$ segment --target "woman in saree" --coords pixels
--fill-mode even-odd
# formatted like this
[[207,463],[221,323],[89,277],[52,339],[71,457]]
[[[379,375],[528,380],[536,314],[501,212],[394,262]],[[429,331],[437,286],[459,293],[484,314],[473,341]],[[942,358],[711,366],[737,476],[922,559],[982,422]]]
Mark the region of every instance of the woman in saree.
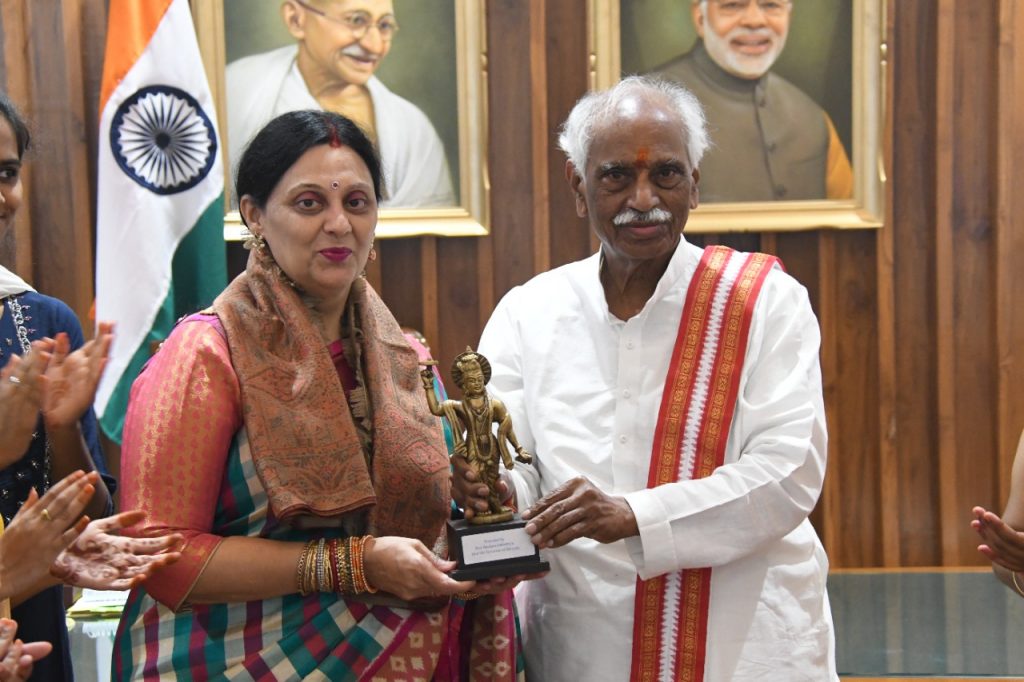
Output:
[[131,593],[114,643],[114,680],[174,678],[376,680],[515,679],[519,665],[510,590],[516,581],[455,582],[447,574],[455,564],[444,559],[443,531],[451,506],[448,456],[439,421],[430,414],[419,379],[418,360],[393,316],[361,275],[371,257],[382,184],[380,164],[372,143],[349,119],[324,111],[299,111],[278,116],[255,136],[239,161],[236,185],[241,215],[252,236],[248,266],[215,301],[211,309],[181,321],[133,385],[126,420],[121,460],[124,504],[149,512],[142,533],[153,536],[175,532],[185,536],[180,559]]

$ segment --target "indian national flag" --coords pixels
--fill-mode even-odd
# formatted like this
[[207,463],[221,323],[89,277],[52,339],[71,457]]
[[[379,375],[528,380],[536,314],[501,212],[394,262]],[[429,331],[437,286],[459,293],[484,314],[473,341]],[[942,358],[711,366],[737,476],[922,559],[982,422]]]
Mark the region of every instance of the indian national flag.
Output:
[[119,443],[130,386],[157,342],[165,339],[178,317],[204,308],[227,283],[223,234],[223,174],[213,101],[206,78],[187,0],[110,0],[108,30],[100,104],[101,108],[98,160],[98,181],[96,319],[116,321],[116,340],[94,403],[105,433]]

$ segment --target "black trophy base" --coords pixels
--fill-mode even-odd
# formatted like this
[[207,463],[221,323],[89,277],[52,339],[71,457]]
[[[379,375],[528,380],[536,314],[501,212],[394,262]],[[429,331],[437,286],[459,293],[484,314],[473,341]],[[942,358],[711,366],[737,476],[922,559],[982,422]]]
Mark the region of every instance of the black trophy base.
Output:
[[511,520],[497,523],[474,525],[464,519],[448,521],[448,539],[450,558],[457,562],[457,568],[449,575],[456,580],[485,580],[490,578],[537,573],[550,570],[549,563],[541,560],[538,547],[532,544],[525,530],[526,523],[516,513]]

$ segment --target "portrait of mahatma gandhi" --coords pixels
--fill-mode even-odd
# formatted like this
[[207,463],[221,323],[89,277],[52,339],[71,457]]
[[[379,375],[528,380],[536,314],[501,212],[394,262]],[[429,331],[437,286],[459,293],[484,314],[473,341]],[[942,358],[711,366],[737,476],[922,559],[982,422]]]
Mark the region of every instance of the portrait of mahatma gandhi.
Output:
[[452,150],[451,131],[446,129],[447,146],[430,116],[419,106],[394,90],[396,79],[382,77],[383,67],[399,43],[420,52],[419,59],[430,64],[440,91],[450,84],[452,102],[441,103],[441,111],[454,112],[454,53],[445,80],[445,59],[436,60],[435,48],[419,38],[422,10],[452,13],[451,0],[428,0],[407,10],[409,25],[404,24],[402,8],[410,8],[409,2],[386,0],[229,0],[225,4],[227,127],[229,161],[236,164],[249,140],[266,122],[285,112],[303,109],[321,109],[342,113],[362,127],[379,148],[385,179],[385,208],[419,208],[452,206],[457,203],[449,160],[458,149]]
[[[844,130],[848,131],[849,100],[851,87],[850,38],[841,25],[850,23],[850,2],[842,0],[692,0],[657,4],[667,15],[658,23],[649,7],[640,9],[627,2],[622,2],[622,73],[646,72],[688,87],[704,105],[713,144],[700,164],[700,194],[702,203],[847,199],[853,196],[853,177],[849,157],[833,119],[821,103],[830,96],[846,103]],[[800,68],[810,80],[819,82],[822,91],[809,94],[802,86],[780,74],[779,64],[792,48],[793,34],[802,11],[815,19],[801,25],[801,49],[817,50],[817,57],[804,54]],[[686,52],[669,58],[640,45],[642,35],[653,38],[648,30],[691,32]],[[830,28],[838,31],[829,44]]]

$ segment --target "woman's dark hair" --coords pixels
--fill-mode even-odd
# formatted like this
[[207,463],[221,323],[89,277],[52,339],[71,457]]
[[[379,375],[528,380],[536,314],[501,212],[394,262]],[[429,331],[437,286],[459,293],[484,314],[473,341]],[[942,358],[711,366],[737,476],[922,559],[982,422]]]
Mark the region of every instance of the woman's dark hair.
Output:
[[0,115],[9,123],[13,130],[17,147],[18,158],[21,159],[30,145],[31,137],[29,129],[27,124],[17,109],[7,96],[5,92],[0,91]]
[[281,178],[304,153],[317,145],[347,146],[357,153],[367,166],[371,176],[377,201],[381,201],[383,194],[381,163],[376,149],[365,133],[351,120],[337,113],[314,110],[303,110],[282,114],[265,125],[250,142],[243,153],[236,173],[236,196],[240,198],[248,194],[259,208],[264,208],[271,193]]

